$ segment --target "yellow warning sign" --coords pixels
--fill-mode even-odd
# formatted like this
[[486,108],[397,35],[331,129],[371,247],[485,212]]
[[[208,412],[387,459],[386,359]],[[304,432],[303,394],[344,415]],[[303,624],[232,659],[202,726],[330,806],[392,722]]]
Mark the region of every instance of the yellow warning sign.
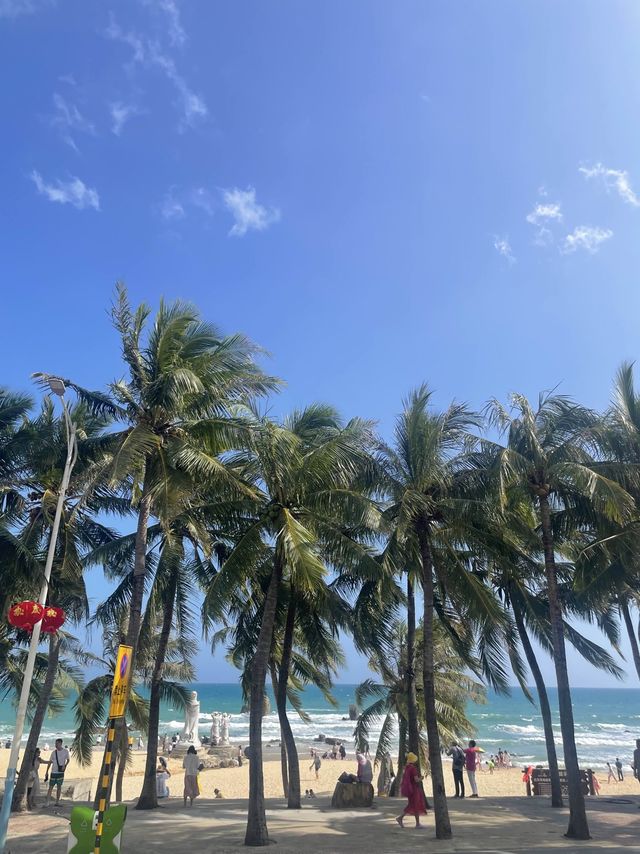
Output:
[[119,645],[117,659],[112,688],[111,701],[109,716],[111,718],[123,717],[125,713],[131,673],[132,653],[132,647],[125,645]]

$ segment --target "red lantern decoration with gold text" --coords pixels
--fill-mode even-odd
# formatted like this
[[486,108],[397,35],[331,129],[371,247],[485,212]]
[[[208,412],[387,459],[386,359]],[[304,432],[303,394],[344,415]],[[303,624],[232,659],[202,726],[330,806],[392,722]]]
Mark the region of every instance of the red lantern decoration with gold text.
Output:
[[50,605],[45,607],[42,619],[42,632],[54,634],[65,622],[66,615],[62,608]]
[[8,620],[11,625],[26,631],[32,631],[35,625],[42,619],[43,609],[41,605],[32,601],[24,601],[10,607],[8,614]]

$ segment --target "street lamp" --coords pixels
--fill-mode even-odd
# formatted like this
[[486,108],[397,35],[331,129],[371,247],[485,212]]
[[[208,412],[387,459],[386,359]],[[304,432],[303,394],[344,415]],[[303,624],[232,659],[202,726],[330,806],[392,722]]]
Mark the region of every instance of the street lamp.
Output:
[[[72,470],[77,458],[76,428],[70,416],[67,402],[64,398],[65,384],[60,378],[46,374],[39,373],[32,375],[41,385],[60,397],[66,429],[67,453],[49,544],[44,571],[44,576],[39,598],[39,604],[44,607],[46,603],[57,539],[66,495]],[[33,629],[17,712],[16,722],[6,776],[3,800],[0,812],[0,854],[5,851],[8,825],[16,779],[17,767],[35,661],[41,633],[41,622],[37,622]]]

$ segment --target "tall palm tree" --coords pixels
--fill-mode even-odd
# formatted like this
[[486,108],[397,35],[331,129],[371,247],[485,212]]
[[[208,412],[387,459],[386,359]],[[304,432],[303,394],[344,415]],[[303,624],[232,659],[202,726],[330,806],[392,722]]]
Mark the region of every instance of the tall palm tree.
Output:
[[262,420],[249,450],[228,463],[241,470],[256,498],[246,498],[234,547],[210,588],[205,605],[211,617],[218,618],[231,590],[253,574],[263,560],[273,557],[251,668],[250,723],[250,746],[251,750],[249,806],[245,844],[255,846],[269,845],[264,800],[261,730],[264,689],[271,654],[278,601],[283,580],[289,581],[300,594],[310,594],[324,583],[330,565],[338,569],[368,566],[371,573],[378,574],[381,568],[373,559],[369,548],[352,535],[351,531],[374,526],[376,521],[375,507],[359,490],[359,479],[369,463],[370,426],[356,419],[344,425],[331,407],[316,405],[294,414],[282,424]]
[[529,513],[532,508],[537,518],[541,550],[543,554],[554,660],[558,689],[561,728],[567,776],[570,814],[567,837],[578,839],[589,839],[589,829],[579,772],[571,694],[566,659],[563,605],[559,590],[556,557],[556,530],[566,531],[594,522],[594,511],[617,522],[623,522],[633,510],[633,498],[619,485],[596,470],[594,460],[588,449],[596,421],[594,414],[565,397],[551,394],[541,396],[535,410],[524,396],[513,394],[510,411],[495,400],[489,406],[490,423],[506,435],[506,447],[494,447],[489,442],[486,447],[494,453],[492,467],[502,502],[521,500]]
[[70,381],[65,380],[87,404],[125,426],[113,435],[114,457],[109,476],[114,484],[128,483],[137,515],[135,538],[135,558],[129,605],[130,613],[125,642],[133,647],[135,657],[140,629],[146,576],[146,551],[147,531],[152,514],[161,519],[165,517],[176,494],[193,490],[193,480],[205,479],[228,487],[231,477],[219,457],[222,452],[242,445],[245,431],[232,415],[233,407],[275,388],[278,383],[260,370],[255,360],[256,348],[242,335],[224,336],[211,324],[203,321],[194,307],[181,302],[161,303],[153,323],[149,329],[150,308],[144,304],[132,310],[124,285],[118,284],[111,318],[121,340],[122,354],[129,377],[110,383],[107,393],[89,391]]
[[[458,455],[472,438],[471,431],[481,423],[479,417],[463,405],[454,403],[442,413],[430,411],[431,393],[424,384],[409,395],[403,411],[396,421],[394,446],[381,444],[379,458],[383,488],[389,500],[383,517],[402,551],[404,564],[421,579],[423,594],[423,625],[424,639],[422,677],[429,760],[433,786],[433,800],[437,839],[451,838],[451,827],[446,798],[437,719],[437,700],[435,690],[434,629],[436,618],[446,623],[448,606],[460,615],[465,610],[467,626],[481,626],[481,666],[498,687],[506,687],[507,674],[500,662],[503,655],[495,628],[503,619],[500,609],[475,572],[469,558],[468,545],[477,542],[483,530],[485,509],[480,502],[469,500],[461,489],[466,468]],[[462,635],[452,629],[449,636],[462,649]],[[474,642],[470,634],[466,640],[468,651]]]

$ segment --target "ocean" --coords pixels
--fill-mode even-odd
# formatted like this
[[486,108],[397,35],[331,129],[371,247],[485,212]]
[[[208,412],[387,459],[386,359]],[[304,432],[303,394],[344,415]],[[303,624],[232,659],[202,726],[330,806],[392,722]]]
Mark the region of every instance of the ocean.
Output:
[[[636,740],[640,736],[640,689],[607,689],[577,688],[572,690],[578,753],[582,767],[602,768],[618,756],[628,767]],[[518,765],[546,761],[542,721],[537,707],[526,700],[519,690],[514,688],[510,697],[489,692],[486,705],[469,704],[468,715],[475,725],[477,742],[489,755],[501,749],[509,751]],[[349,704],[354,702],[354,685],[341,684],[333,688],[337,707],[330,707],[318,689],[311,687],[304,694],[304,707],[312,719],[306,724],[292,711],[290,716],[295,737],[300,743],[309,743],[320,734],[345,740],[347,744],[352,743],[354,722],[347,720]],[[212,711],[227,712],[231,715],[230,739],[245,744],[248,740],[248,714],[241,714],[242,700],[239,684],[198,683],[190,687],[197,692],[201,704],[200,735],[209,734]],[[45,721],[40,744],[51,743],[58,735],[68,744],[73,736],[73,716],[70,703],[63,713]],[[0,705],[0,745],[11,736],[15,719],[15,711],[11,703],[5,699]],[[180,712],[164,704],[161,710],[160,734],[172,734],[182,728]],[[264,718],[263,733],[265,741],[279,740],[279,726],[271,693],[272,713]],[[562,755],[556,690],[549,689],[560,760]],[[373,729],[370,742],[373,751],[377,730]]]

